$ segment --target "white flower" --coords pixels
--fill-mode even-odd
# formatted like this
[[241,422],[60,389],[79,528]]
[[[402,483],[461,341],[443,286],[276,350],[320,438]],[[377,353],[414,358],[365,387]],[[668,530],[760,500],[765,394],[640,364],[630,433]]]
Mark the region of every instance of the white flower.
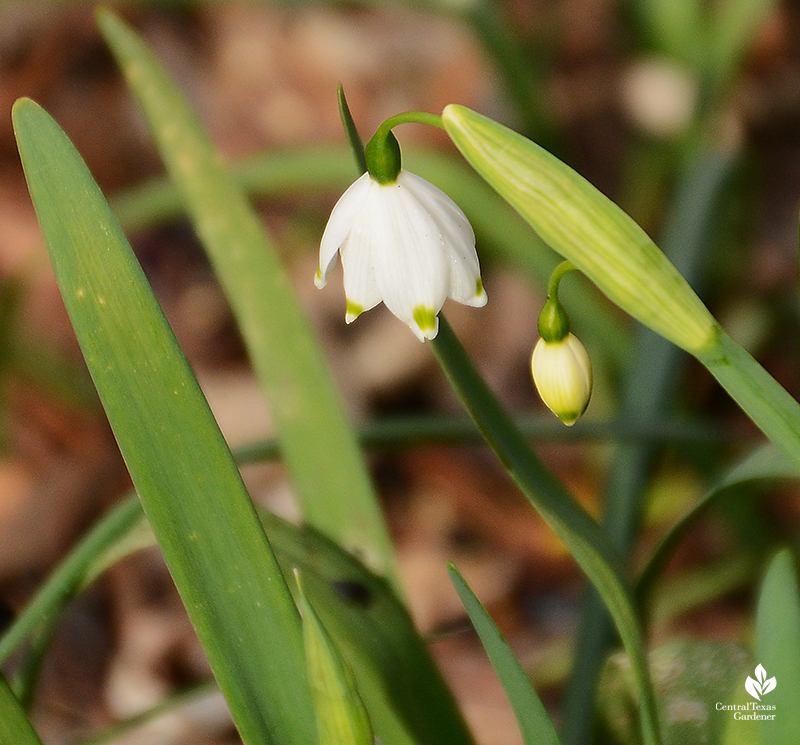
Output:
[[540,396],[549,409],[554,413],[566,424],[571,426],[583,413],[587,408],[592,390],[592,372],[590,359],[583,345],[572,333],[568,333],[562,340],[548,342],[540,338],[534,349],[531,364],[534,381]]
[[487,299],[481,280],[473,230],[464,214],[444,192],[413,173],[401,169],[396,182],[380,185],[367,172],[348,188],[334,208],[321,240],[319,266],[315,279],[316,287],[324,287],[328,274],[335,265],[337,252],[341,253],[347,302],[346,320],[349,324],[361,313],[383,301],[390,311],[408,325],[420,340],[435,338],[438,330],[438,314],[447,296],[463,304],[479,307],[484,305]]

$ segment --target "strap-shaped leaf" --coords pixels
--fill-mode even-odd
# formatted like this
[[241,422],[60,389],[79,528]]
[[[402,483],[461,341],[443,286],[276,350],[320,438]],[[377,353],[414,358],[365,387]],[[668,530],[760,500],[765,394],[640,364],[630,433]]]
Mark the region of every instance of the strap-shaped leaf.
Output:
[[458,570],[452,564],[448,566],[451,580],[476,630],[508,697],[514,711],[525,745],[560,745],[559,738],[543,704],[517,658],[490,616]]
[[[762,741],[771,745],[796,745],[800,740],[800,598],[797,572],[792,554],[787,548],[775,555],[770,564],[763,582],[759,598],[756,623],[757,635],[757,667],[755,675],[758,680],[763,705],[775,705],[775,718],[771,720],[760,720]],[[771,710],[763,713],[773,714]]]
[[[260,517],[285,577],[298,567],[302,573],[305,592],[353,671],[378,738],[394,745],[472,745],[472,739],[456,704],[403,604],[396,598],[386,580],[370,572],[352,556],[308,526],[297,527],[262,510]],[[81,539],[0,640],[0,664],[32,637],[36,644],[46,643],[67,605],[81,589],[109,564],[109,557],[122,558],[131,551],[154,542],[135,494],[116,505]],[[134,724],[130,721],[121,726],[128,728]]]
[[32,726],[23,709],[2,674],[0,674],[0,745],[41,745],[41,741]]
[[231,455],[186,360],[118,224],[79,154],[54,120],[35,103],[24,98],[14,105],[13,119],[23,166],[59,286],[82,350],[132,478],[168,566],[245,742],[251,744],[309,745],[315,740],[312,705],[304,668],[300,623],[288,590]]
[[335,642],[330,636],[303,590],[302,574],[296,568],[295,571],[305,647],[307,667],[316,709],[319,740],[319,745],[339,745],[344,742],[353,745],[373,745],[374,737],[369,717],[363,703],[352,671],[342,657]]
[[161,64],[135,33],[108,11],[98,13],[100,27],[143,110],[169,172],[177,187],[234,312],[257,377],[268,398],[284,458],[305,520],[343,546],[358,553],[379,573],[396,578],[393,551],[383,517],[353,432],[346,420],[329,368],[299,306],[289,278],[244,193],[222,166],[219,157],[197,118]]

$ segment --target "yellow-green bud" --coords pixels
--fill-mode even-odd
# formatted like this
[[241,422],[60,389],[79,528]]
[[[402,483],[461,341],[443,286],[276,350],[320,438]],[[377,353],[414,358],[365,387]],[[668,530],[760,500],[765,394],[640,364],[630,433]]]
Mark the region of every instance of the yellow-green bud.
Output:
[[591,362],[584,346],[572,333],[568,333],[561,341],[550,341],[540,338],[533,351],[531,366],[534,382],[541,398],[546,405],[564,424],[571,426],[586,410],[591,396],[592,388],[592,373]]
[[450,104],[442,112],[442,122],[449,136],[469,163],[536,231],[558,254],[567,259],[623,310],[685,350],[696,355],[712,348],[717,342],[719,326],[686,281],[642,229],[625,213],[573,170],[537,145],[519,134],[462,106]]

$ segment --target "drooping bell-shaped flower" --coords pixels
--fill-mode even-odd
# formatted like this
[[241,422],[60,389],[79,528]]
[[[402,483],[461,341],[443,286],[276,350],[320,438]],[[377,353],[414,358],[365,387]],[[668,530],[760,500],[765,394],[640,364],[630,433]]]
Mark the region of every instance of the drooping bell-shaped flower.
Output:
[[435,338],[438,330],[438,314],[448,297],[460,303],[477,307],[483,306],[487,299],[481,280],[474,233],[465,215],[445,193],[421,177],[400,168],[398,149],[396,168],[383,171],[377,168],[365,173],[349,187],[334,208],[321,240],[319,264],[315,279],[316,287],[323,287],[339,253],[342,260],[346,301],[346,321],[350,323],[363,312],[383,301],[390,311],[408,325],[420,340]]
[[566,425],[571,426],[586,410],[591,396],[593,381],[591,362],[585,347],[569,330],[569,322],[563,307],[556,298],[550,297],[539,316],[539,329],[541,336],[534,348],[531,363],[533,379],[542,401]]

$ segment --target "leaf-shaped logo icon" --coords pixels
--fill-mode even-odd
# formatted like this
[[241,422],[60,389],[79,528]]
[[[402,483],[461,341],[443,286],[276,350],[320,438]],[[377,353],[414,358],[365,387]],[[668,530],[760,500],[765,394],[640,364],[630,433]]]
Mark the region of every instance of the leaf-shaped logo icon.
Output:
[[745,685],[746,690],[751,696],[760,701],[761,699],[761,693],[762,693],[760,684],[755,680],[749,676],[748,676],[746,680]]
[[748,676],[745,683],[746,690],[751,696],[760,701],[762,696],[773,690],[777,685],[775,677],[767,679],[767,672],[760,663],[755,670],[755,675],[757,680]]

